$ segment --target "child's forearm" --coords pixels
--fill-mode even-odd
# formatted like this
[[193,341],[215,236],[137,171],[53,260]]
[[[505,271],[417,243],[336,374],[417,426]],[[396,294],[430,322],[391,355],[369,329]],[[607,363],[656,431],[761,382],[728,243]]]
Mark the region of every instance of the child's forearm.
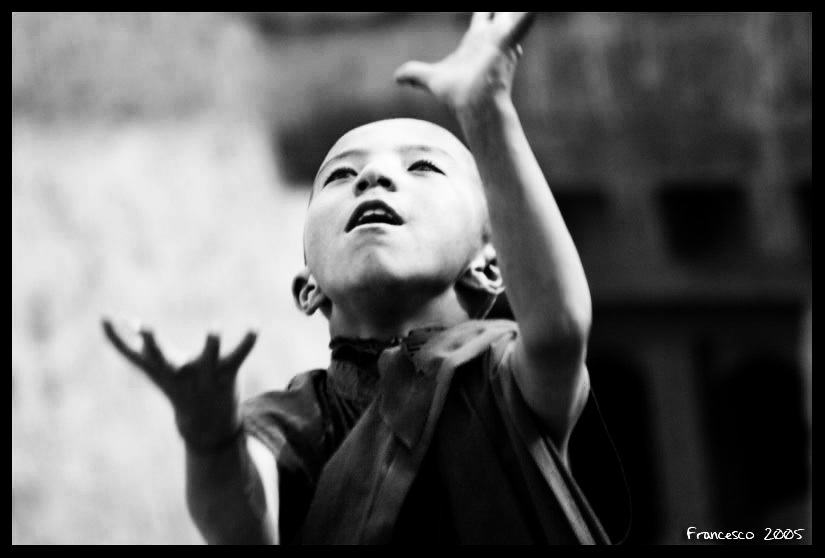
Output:
[[467,32],[455,50],[437,63],[407,62],[396,71],[395,79],[400,83],[426,89],[455,113],[477,162],[488,202],[493,239],[512,309],[521,331],[521,336],[515,347],[514,375],[530,408],[540,417],[560,448],[564,445],[584,405],[589,388],[589,380],[584,361],[591,320],[591,302],[588,286],[578,254],[549,188],[524,134],[510,96],[515,69],[522,52],[521,44],[536,15],[528,12],[475,12]]
[[585,348],[591,320],[591,299],[583,268],[576,249],[544,176],[530,147],[509,94],[503,93],[468,107],[456,108],[456,115],[477,162],[488,202],[493,238],[512,310],[521,330],[527,350],[561,359],[581,360]]
[[203,454],[187,449],[186,458],[186,480],[187,502],[191,516],[207,543],[212,544],[271,544],[278,541],[269,520],[264,490],[257,471],[249,456],[243,437],[239,436],[235,444],[208,454]]

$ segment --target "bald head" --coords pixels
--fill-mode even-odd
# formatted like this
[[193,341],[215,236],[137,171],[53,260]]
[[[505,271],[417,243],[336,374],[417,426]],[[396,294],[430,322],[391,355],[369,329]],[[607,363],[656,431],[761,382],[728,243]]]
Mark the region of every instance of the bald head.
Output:
[[[355,294],[373,296],[380,292],[417,292],[420,297],[440,296],[460,284],[465,286],[467,276],[486,281],[477,274],[496,258],[489,255],[489,227],[486,202],[477,167],[471,153],[460,140],[447,130],[429,122],[411,119],[394,119],[375,122],[353,129],[338,140],[326,156],[315,178],[304,231],[306,271],[334,305],[350,305]],[[487,307],[487,298],[483,304],[468,303],[468,307]],[[473,298],[460,294],[462,300]]]

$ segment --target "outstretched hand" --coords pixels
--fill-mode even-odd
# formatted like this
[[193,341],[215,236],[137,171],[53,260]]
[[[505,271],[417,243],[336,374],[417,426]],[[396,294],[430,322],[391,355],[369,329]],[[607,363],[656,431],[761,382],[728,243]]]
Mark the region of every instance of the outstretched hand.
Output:
[[200,355],[181,365],[172,364],[164,355],[150,330],[142,328],[135,333],[142,339],[139,348],[128,344],[109,319],[104,319],[102,323],[105,335],[118,352],[139,369],[164,393],[173,406],[178,429],[187,445],[195,450],[206,451],[214,450],[235,439],[240,429],[239,396],[236,379],[240,367],[254,346],[258,335],[250,331],[239,344],[224,357],[220,357],[220,337],[214,334],[208,334],[203,351]]
[[471,108],[479,103],[502,94],[509,96],[518,59],[522,51],[520,45],[535,18],[535,13],[525,12],[475,12],[470,26],[456,50],[440,61],[435,63],[407,62],[396,71],[395,78],[398,83],[425,89],[447,106],[455,110]]

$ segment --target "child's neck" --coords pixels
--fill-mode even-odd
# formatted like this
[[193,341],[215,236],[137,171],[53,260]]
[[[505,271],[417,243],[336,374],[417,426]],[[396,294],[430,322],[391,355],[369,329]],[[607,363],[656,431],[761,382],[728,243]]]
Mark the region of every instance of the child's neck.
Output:
[[441,295],[416,302],[412,297],[398,297],[383,301],[374,299],[358,303],[353,296],[354,304],[333,304],[329,317],[330,333],[331,337],[341,337],[386,340],[405,337],[414,329],[437,326],[449,327],[470,319],[467,312],[460,304],[453,289],[451,289]]

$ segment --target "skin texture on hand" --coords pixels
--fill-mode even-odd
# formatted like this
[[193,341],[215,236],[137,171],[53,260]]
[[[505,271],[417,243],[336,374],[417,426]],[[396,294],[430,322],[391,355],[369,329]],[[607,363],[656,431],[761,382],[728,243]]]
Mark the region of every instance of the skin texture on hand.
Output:
[[503,95],[509,97],[516,65],[522,51],[520,44],[535,19],[535,13],[523,12],[476,12],[473,16],[470,26],[456,50],[437,63],[407,62],[396,71],[395,78],[398,83],[425,89],[439,101],[457,112],[472,108],[481,102]]
[[257,335],[250,331],[239,344],[224,357],[220,357],[220,338],[214,334],[208,334],[202,354],[180,365],[170,362],[163,353],[150,330],[141,328],[137,333],[141,340],[139,347],[131,346],[108,318],[102,321],[105,336],[119,353],[148,377],[168,399],[173,407],[179,432],[190,449],[203,452],[212,451],[233,441],[240,431],[239,400],[237,377],[241,365],[254,347]]
[[[208,335],[202,353],[181,365],[173,364],[163,353],[150,330],[142,328],[132,331],[130,337],[140,338],[140,343],[132,346],[107,318],[102,323],[105,336],[119,353],[147,376],[165,395],[173,407],[178,428],[186,447],[186,498],[191,517],[208,544],[268,544],[277,542],[277,502],[277,479],[270,461],[263,460],[268,466],[264,474],[259,473],[246,447],[250,442],[241,436],[237,377],[240,367],[255,345],[257,335],[250,331],[238,345],[225,356],[220,356],[220,338],[214,334]],[[258,448],[258,462],[262,459]]]

